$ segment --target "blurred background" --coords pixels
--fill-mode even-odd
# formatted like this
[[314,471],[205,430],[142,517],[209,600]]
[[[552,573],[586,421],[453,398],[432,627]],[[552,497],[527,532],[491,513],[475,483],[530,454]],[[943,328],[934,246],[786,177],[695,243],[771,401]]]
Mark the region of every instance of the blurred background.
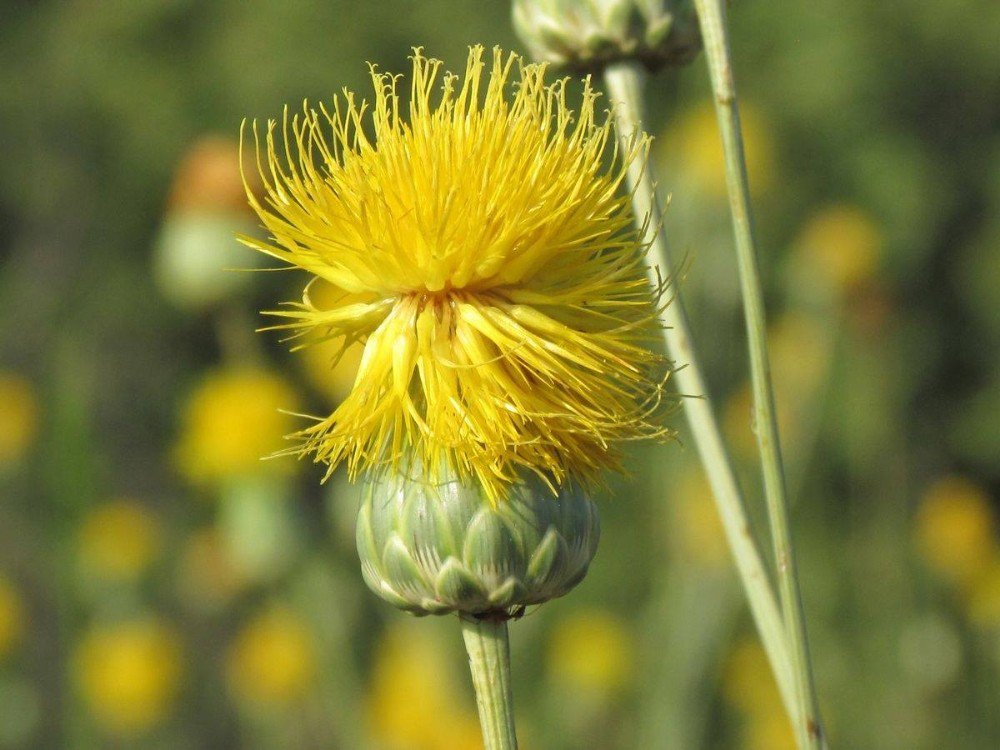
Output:
[[[0,2],[0,647],[0,748],[345,748],[455,750],[481,747],[471,687],[454,619],[413,619],[376,600],[362,585],[352,538],[357,493],[339,474],[320,487],[321,469],[306,462],[261,461],[298,422],[276,410],[325,413],[350,387],[351,361],[331,372],[328,350],[289,353],[273,333],[255,334],[259,310],[297,296],[303,280],[287,273],[236,273],[261,262],[232,235],[258,231],[242,200],[236,143],[241,119],[276,117],[285,103],[327,100],[344,85],[366,95],[366,60],[404,72],[412,44],[460,69],[472,42],[517,49],[506,2],[190,0]],[[771,323],[771,343],[809,629],[822,707],[835,748],[1000,747],[1000,154],[1000,5],[990,0],[899,5],[861,0],[742,0],[730,12]],[[681,443],[635,450],[632,474],[602,500],[603,542],[590,575],[572,595],[531,612],[511,629],[519,729],[525,748],[736,748],[780,750],[794,746],[680,414]],[[682,287],[714,393],[751,503],[760,508],[741,321],[718,141],[701,57],[690,68],[650,79],[650,130],[675,253],[690,263]]]

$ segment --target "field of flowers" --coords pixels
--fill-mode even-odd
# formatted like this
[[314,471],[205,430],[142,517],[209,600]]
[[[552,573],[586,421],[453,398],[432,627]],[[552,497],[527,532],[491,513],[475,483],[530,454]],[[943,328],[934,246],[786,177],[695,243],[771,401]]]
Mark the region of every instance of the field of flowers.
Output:
[[[414,45],[460,71],[472,44],[524,50],[511,28],[509,4],[453,0],[166,1],[17,3],[0,1],[0,465],[0,748],[464,750],[483,746],[467,664],[455,618],[412,618],[370,595],[360,576],[354,527],[359,491],[340,470],[321,485],[325,467],[275,453],[308,414],[327,414],[349,393],[362,351],[321,343],[292,353],[258,313],[301,295],[302,274],[245,271],[276,266],[234,238],[265,236],[247,203],[240,171],[240,122],[280,117],[283,105],[327,101],[343,87],[368,95],[368,60],[389,71],[407,71]],[[990,0],[920,4],[743,0],[731,4],[732,36],[769,318],[769,338],[804,603],[820,705],[832,748],[989,750],[1000,745],[1000,329],[1000,5]],[[746,605],[687,426],[679,412],[669,417],[680,441],[629,450],[627,469],[599,498],[603,535],[589,575],[570,596],[530,610],[510,631],[519,735],[524,749],[784,750],[796,744]],[[678,279],[715,402],[760,534],[766,533],[747,378],[747,360],[720,143],[703,57],[649,77],[649,129],[667,235],[685,271]]]

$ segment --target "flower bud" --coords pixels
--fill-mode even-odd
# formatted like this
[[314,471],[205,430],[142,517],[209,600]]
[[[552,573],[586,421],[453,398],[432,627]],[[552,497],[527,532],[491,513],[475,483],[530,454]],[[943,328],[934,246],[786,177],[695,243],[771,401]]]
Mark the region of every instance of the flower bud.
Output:
[[564,595],[584,578],[599,541],[599,521],[596,507],[575,485],[566,484],[555,495],[538,477],[532,477],[510,486],[506,496],[492,506],[480,487],[452,476],[434,484],[416,477],[385,471],[365,480],[357,523],[357,544],[365,581],[374,592],[395,606],[418,615],[459,613],[509,616],[525,606],[539,603]]
[[678,66],[690,62],[701,48],[701,40],[697,19],[691,0],[513,0],[513,23],[516,31],[536,59],[569,68],[591,70],[619,60],[639,60],[652,70],[665,66]]
[[201,312],[212,308],[246,290],[251,285],[251,274],[233,271],[260,266],[259,254],[246,252],[237,239],[237,235],[255,235],[258,229],[247,208],[245,191],[241,174],[239,145],[226,139],[207,136],[196,141],[183,156],[177,167],[167,203],[167,209],[153,247],[153,258],[155,279],[163,295],[178,308],[190,312]]

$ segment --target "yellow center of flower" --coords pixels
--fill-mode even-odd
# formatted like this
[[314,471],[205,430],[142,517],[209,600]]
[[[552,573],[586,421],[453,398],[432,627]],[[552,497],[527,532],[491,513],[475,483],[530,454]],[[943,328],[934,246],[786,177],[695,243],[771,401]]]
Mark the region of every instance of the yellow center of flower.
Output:
[[[555,485],[571,476],[593,481],[603,468],[618,468],[617,441],[666,434],[651,418],[662,400],[664,360],[642,346],[656,320],[661,289],[653,289],[646,277],[643,246],[632,223],[628,197],[618,191],[629,163],[646,152],[648,141],[640,137],[605,170],[605,151],[612,134],[610,121],[595,122],[596,93],[584,82],[580,111],[575,114],[566,106],[567,80],[545,83],[545,69],[495,49],[489,76],[484,76],[483,48],[472,48],[463,77],[441,73],[441,63],[415,52],[408,110],[399,102],[399,77],[372,71],[375,105],[356,104],[352,93],[326,106],[253,130],[264,192],[260,199],[248,188],[249,201],[273,239],[268,243],[244,237],[246,243],[314,276],[300,302],[272,314],[307,343],[331,340],[365,344],[353,389],[333,414],[303,431],[300,450],[333,467],[345,460],[352,474],[380,466],[397,467],[412,446],[431,475],[443,467],[479,481],[493,500],[523,470],[536,471]],[[335,289],[335,294],[312,295],[314,281]]]

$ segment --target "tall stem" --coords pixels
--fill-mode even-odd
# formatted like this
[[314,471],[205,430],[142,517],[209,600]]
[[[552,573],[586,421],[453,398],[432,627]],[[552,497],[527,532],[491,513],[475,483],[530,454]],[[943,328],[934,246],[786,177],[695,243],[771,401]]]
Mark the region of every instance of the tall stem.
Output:
[[810,664],[801,598],[789,526],[785,479],[776,419],[768,353],[762,287],[757,263],[748,183],[727,31],[724,0],[695,0],[715,98],[715,106],[723,143],[728,194],[736,243],[737,260],[749,346],[753,400],[753,416],[762,466],[763,480],[771,534],[774,546],[783,616],[790,645],[799,721],[795,722],[797,739],[801,748],[822,748],[824,743]]
[[[794,719],[796,708],[794,684],[790,656],[780,612],[759,548],[751,529],[745,504],[736,480],[731,461],[723,442],[690,334],[690,328],[680,296],[678,292],[663,313],[665,343],[670,357],[682,365],[674,375],[681,392],[694,397],[684,398],[684,409],[699,456],[707,474],[730,548],[756,624],[776,678],[786,709]],[[662,216],[656,197],[650,165],[634,162],[629,167],[628,177],[637,219],[648,217],[648,237],[656,266],[650,265],[650,278],[657,283],[657,266],[663,279],[673,276],[673,268],[663,228]],[[618,133],[624,148],[641,128],[645,73],[636,63],[623,62],[611,65],[605,71],[605,80],[614,105]]]
[[484,742],[484,750],[517,750],[514,720],[507,620],[495,618],[480,619],[467,615],[460,615],[462,630],[468,654]]

